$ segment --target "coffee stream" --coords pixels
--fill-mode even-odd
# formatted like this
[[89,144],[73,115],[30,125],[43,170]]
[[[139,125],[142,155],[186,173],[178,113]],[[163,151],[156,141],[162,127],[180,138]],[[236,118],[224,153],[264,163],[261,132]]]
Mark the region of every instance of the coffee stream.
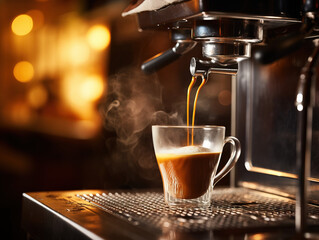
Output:
[[[195,95],[193,107],[192,122],[192,138],[191,145],[195,144],[194,143],[194,131],[195,119],[196,107],[199,93],[201,89],[206,82],[206,78],[202,76],[202,81],[197,90]],[[190,117],[190,105],[189,107],[190,101],[190,94],[193,87],[196,81],[196,76],[193,76],[191,81],[188,87],[187,94],[187,127],[191,126],[190,125],[189,119]],[[187,130],[187,145],[190,145],[189,140],[189,127]]]
[[[220,152],[211,152],[211,149],[198,145],[194,145],[194,137],[195,115],[197,102],[200,90],[206,82],[206,78],[202,75],[201,79],[202,81],[196,91],[194,99],[192,117],[192,121],[190,124],[190,99],[191,91],[194,86],[197,77],[193,76],[191,81],[188,87],[187,94],[187,146],[182,147],[155,154],[157,159],[162,177],[164,189],[172,196],[179,199],[193,199],[198,198],[207,192],[211,182],[211,177],[214,171],[216,170],[220,156]],[[190,134],[190,129],[192,129],[192,133]],[[192,128],[188,128],[191,124]],[[190,140],[190,136],[191,134],[191,143]]]

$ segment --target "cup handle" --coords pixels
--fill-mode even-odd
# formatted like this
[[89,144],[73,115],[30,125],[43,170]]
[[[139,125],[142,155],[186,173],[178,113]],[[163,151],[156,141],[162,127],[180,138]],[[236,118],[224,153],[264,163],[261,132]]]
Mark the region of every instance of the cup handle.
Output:
[[227,163],[215,177],[214,180],[214,185],[219,181],[234,167],[240,156],[241,152],[241,145],[238,139],[234,137],[230,136],[225,139],[224,144],[229,143],[231,144],[231,155]]

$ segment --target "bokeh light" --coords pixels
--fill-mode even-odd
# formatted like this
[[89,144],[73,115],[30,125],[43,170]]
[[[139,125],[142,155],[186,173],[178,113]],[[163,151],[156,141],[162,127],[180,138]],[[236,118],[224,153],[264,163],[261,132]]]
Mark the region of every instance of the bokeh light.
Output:
[[87,37],[88,42],[91,47],[96,50],[103,50],[108,47],[110,43],[111,37],[109,29],[105,26],[101,25],[94,25],[88,30]]
[[20,61],[14,66],[13,73],[14,77],[20,82],[28,82],[33,78],[34,74],[34,70],[33,66],[30,62],[26,61]]
[[85,78],[81,85],[81,97],[86,100],[91,101],[95,101],[101,97],[103,93],[104,89],[104,86],[102,77],[97,75],[93,75]]
[[25,14],[20,14],[22,15],[19,15],[12,21],[11,28],[14,34],[21,36],[28,35],[26,34],[30,33],[33,27],[33,21],[31,17],[29,15]]
[[48,93],[44,86],[40,85],[35,85],[37,86],[32,87],[28,93],[27,98],[29,104],[34,108],[38,108],[42,107],[46,104],[48,97]]
[[95,116],[96,112],[96,101],[104,94],[105,88],[104,79],[102,75],[98,74],[87,74],[79,71],[75,71],[66,75],[62,82],[61,89],[61,96],[67,106],[68,106],[83,119],[89,119]]
[[32,119],[32,114],[29,107],[28,106],[25,102],[16,102],[10,106],[9,116],[10,116],[12,122],[19,125],[23,125],[29,123]]
[[81,41],[79,40],[71,43],[69,49],[68,48],[69,56],[69,60],[72,64],[77,65],[83,64],[87,62],[89,58],[90,51],[85,41]]
[[33,28],[35,29],[40,27],[43,26],[44,22],[44,16],[42,11],[35,9],[31,10],[30,9],[27,13],[27,15],[28,15],[32,18],[33,22]]

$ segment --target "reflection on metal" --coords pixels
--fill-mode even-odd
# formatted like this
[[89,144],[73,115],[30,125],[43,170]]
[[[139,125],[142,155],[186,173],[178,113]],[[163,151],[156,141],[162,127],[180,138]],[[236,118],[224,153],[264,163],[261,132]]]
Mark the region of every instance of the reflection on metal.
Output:
[[258,189],[260,191],[272,193],[272,194],[289,198],[293,198],[293,195],[286,192],[279,189],[277,189],[273,187],[262,186],[258,183],[248,182],[244,182],[244,181],[240,183],[241,187],[243,187],[249,189]]
[[193,0],[191,1],[184,1],[178,4],[174,4],[156,11],[146,11],[138,14],[138,20],[140,29],[144,30],[149,29],[166,29],[169,27],[183,27],[191,25],[193,19],[215,20],[217,18],[247,19],[252,20],[264,20],[268,23],[272,21],[285,22],[287,21],[292,22],[298,22],[302,19],[299,11],[293,7],[301,5],[295,1],[291,4],[291,0],[285,0],[281,1],[281,4],[270,4],[266,1],[259,1],[257,5],[256,0],[232,0],[226,2],[222,0],[213,1],[209,0]]
[[203,44],[203,49],[202,47],[203,56],[219,63],[226,64],[235,64],[239,61],[249,58],[251,53],[250,54],[251,48],[250,43],[242,42],[225,43],[213,42],[206,42],[204,43]]
[[245,237],[245,240],[251,239],[258,240],[264,240],[268,238],[269,239],[267,235],[265,234],[257,233],[259,234],[253,234],[250,236]]
[[[232,239],[224,235],[254,234],[266,231],[270,233],[279,229],[284,235],[281,239],[294,239],[281,229],[293,230],[294,222],[294,200],[258,191],[241,188],[214,189],[212,205],[207,208],[196,208],[192,209],[178,208],[170,208],[165,204],[162,192],[148,189],[130,191],[116,190],[112,191],[96,190],[53,192],[23,193],[22,227],[33,236],[38,236],[42,239],[55,238],[81,239],[85,237],[111,239],[139,239]],[[314,229],[319,227],[319,207],[311,205],[309,209],[309,226]],[[47,219],[44,223],[39,224],[39,219]],[[279,239],[277,231],[275,237],[267,239]],[[221,238],[216,236],[222,234]],[[53,220],[56,224],[52,225]]]
[[[90,194],[76,195],[80,198],[89,202],[111,214],[128,220],[133,224],[148,227],[159,228],[168,227],[180,231],[203,231],[229,229],[257,228],[261,227],[264,229],[268,227],[281,226],[293,226],[294,220],[294,201],[290,199],[270,194],[239,188],[233,189],[218,189],[214,191],[212,205],[206,209],[190,209],[186,210],[182,208],[170,208],[165,204],[162,193],[150,192],[119,192],[96,194]],[[319,214],[319,207],[310,207],[309,212],[313,215]],[[309,218],[309,224],[315,224],[319,222]]]
[[[246,169],[249,171],[250,171],[267,174],[276,176],[292,178],[296,179],[299,177],[295,174],[289,173],[275,170],[259,167],[253,166],[251,161],[248,159],[246,159],[245,164]],[[317,178],[312,177],[308,177],[308,180],[311,181],[315,182],[319,182],[319,179]]]
[[[237,136],[237,125],[236,121],[237,103],[237,90],[236,92],[237,86],[237,80],[235,75],[232,75],[231,78],[231,136]],[[231,170],[230,175],[230,187],[235,187],[236,185],[236,169],[235,171],[236,166]]]
[[[299,79],[297,92],[296,103],[298,114],[297,130],[296,149],[296,158],[298,173],[298,188],[296,196],[296,221],[295,219],[296,231],[300,234],[305,234],[307,223],[307,213],[308,191],[308,178],[310,174],[311,155],[311,151],[313,132],[313,110],[315,103],[316,80],[314,76],[316,72],[315,68],[318,64],[319,52],[318,40],[316,40],[316,47],[311,56],[309,56],[307,62],[303,68]],[[298,102],[299,98],[303,101]],[[302,109],[299,107],[302,106]]]
[[[257,138],[256,133],[253,132],[257,129],[261,129],[257,126],[254,130],[254,124],[258,124],[256,122],[256,112],[258,107],[261,108],[266,105],[259,105],[255,106],[254,104],[259,103],[265,99],[254,99],[255,95],[254,95],[258,90],[260,95],[261,94],[265,95],[271,91],[279,91],[283,89],[273,89],[275,88],[274,84],[270,84],[271,79],[266,77],[265,82],[269,83],[269,85],[265,86],[260,85],[261,81],[259,76],[254,76],[255,71],[260,74],[261,67],[257,70],[252,71],[253,67],[259,67],[255,65],[250,65],[248,69],[245,69],[245,77],[249,81],[244,83],[247,88],[247,101],[246,124],[246,150],[245,167],[248,171],[289,178],[297,179],[298,177],[296,173],[292,173],[284,169],[278,170],[257,166],[258,162],[256,163],[257,158],[252,152],[254,148],[254,144],[259,144],[255,142]],[[272,65],[267,68],[267,71],[277,71],[278,65]],[[309,176],[308,180],[315,182],[319,182],[319,178],[316,176]],[[275,162],[280,160],[276,159],[270,159],[271,162],[274,163],[273,167],[277,166]],[[297,95],[297,101],[301,100],[303,96]],[[281,106],[282,110],[285,106]],[[284,161],[288,161],[285,157]],[[269,72],[265,72],[264,76],[265,75]],[[292,64],[289,62],[290,66]],[[261,131],[264,133],[266,131]]]
[[247,159],[246,158],[245,166],[248,171],[252,171],[262,173],[271,175],[284,177],[297,178],[297,175],[295,174],[283,172],[275,170],[260,167],[256,167],[252,165],[251,161],[250,161]]

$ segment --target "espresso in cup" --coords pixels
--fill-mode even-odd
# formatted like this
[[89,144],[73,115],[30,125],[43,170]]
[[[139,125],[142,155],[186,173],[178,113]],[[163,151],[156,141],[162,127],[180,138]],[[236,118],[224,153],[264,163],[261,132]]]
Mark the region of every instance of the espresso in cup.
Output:
[[[187,91],[187,126],[152,126],[152,131],[153,143],[156,157],[163,181],[164,198],[166,202],[170,206],[190,207],[207,206],[211,203],[211,197],[214,184],[222,178],[232,169],[239,157],[241,151],[240,142],[234,137],[229,137],[225,138],[225,127],[221,126],[195,126],[195,115],[197,102],[200,90],[206,82],[206,78],[203,74],[201,77],[201,83],[197,89],[194,100],[192,118],[192,122],[190,125],[190,101],[191,91],[196,81],[197,77],[193,76]],[[231,150],[231,155],[225,167],[216,175],[216,171],[218,167],[219,161],[225,143],[230,143],[232,147]]]
[[[162,178],[165,201],[171,206],[189,207],[209,206],[211,199],[214,184],[222,178],[232,169],[239,157],[240,153],[240,143],[235,137],[225,137],[225,127],[221,126],[196,126],[192,127],[184,126],[152,126],[153,139],[155,154]],[[225,167],[216,175],[216,173],[223,148],[226,143],[232,144],[231,155]],[[185,140],[191,131],[192,140],[191,145]]]
[[199,197],[206,193],[210,185],[212,175],[216,170],[220,156],[220,152],[212,152],[208,149],[200,146],[188,146],[175,149],[162,153],[156,155],[162,178],[166,185],[167,190],[173,197],[184,199],[191,199]]

